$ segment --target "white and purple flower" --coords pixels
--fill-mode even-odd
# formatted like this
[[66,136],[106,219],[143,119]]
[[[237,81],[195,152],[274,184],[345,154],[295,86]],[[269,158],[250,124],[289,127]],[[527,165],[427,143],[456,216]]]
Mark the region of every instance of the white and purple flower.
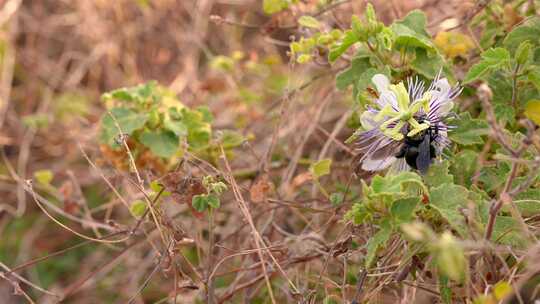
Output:
[[366,111],[362,113],[360,119],[363,130],[358,133],[354,143],[359,167],[365,171],[379,171],[390,167],[393,171],[416,169],[425,174],[433,159],[441,154],[443,149],[451,144],[447,134],[450,127],[443,121],[449,116],[454,105],[452,101],[461,93],[462,88],[458,86],[451,87],[446,78],[440,78],[440,73],[425,91],[424,81],[409,79],[407,89],[403,82],[392,84],[385,75],[377,74],[371,79],[379,94],[373,107],[368,107]]

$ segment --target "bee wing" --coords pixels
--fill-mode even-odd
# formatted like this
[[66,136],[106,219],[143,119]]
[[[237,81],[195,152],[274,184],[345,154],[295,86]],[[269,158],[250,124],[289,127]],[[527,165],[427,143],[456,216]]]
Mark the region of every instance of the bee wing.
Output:
[[403,141],[397,141],[390,138],[386,136],[377,130],[371,130],[360,134],[358,139],[355,143],[355,150],[358,154],[358,158],[360,162],[367,158],[370,158],[375,160],[379,160],[394,156],[398,154],[403,144]]
[[430,136],[425,136],[422,142],[420,143],[419,148],[419,152],[418,156],[416,160],[416,164],[419,171],[423,174],[427,173],[427,171],[431,162],[430,147]]
[[358,154],[355,160],[360,168],[361,165],[362,170],[369,171],[377,171],[385,169],[389,166],[396,160],[395,156],[399,153],[403,144],[403,141],[395,141],[381,133],[368,131],[360,135],[356,143],[355,149]]
[[410,170],[411,168],[407,163],[405,158],[403,157],[401,158],[397,158],[397,159],[391,166],[388,172],[391,174],[397,174],[401,172]]
[[377,160],[369,158],[365,159],[361,164],[361,169],[365,171],[378,171],[383,170],[387,168],[393,164],[397,159],[394,157],[387,157],[389,158]]

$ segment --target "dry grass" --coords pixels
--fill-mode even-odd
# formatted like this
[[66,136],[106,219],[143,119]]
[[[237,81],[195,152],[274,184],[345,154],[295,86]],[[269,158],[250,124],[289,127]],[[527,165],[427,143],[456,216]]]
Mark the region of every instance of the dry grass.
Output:
[[[351,149],[342,143],[352,131],[346,127],[347,96],[335,90],[333,78],[342,67],[299,67],[289,62],[286,52],[289,35],[300,35],[296,27],[288,27],[300,13],[271,18],[262,14],[258,1],[170,0],[23,1],[5,0],[0,11],[0,47],[2,54],[0,93],[0,143],[4,151],[4,161],[0,168],[0,229],[1,261],[0,302],[77,303],[317,303],[327,296],[340,303],[353,301],[375,303],[432,303],[440,294],[430,273],[417,264],[419,280],[406,275],[413,262],[402,257],[407,245],[400,239],[392,239],[376,269],[362,269],[365,244],[374,231],[370,226],[354,227],[341,220],[360,184],[351,175]],[[153,78],[170,87],[186,105],[209,105],[216,118],[215,128],[239,128],[254,139],[229,155],[221,151],[218,163],[209,163],[188,154],[177,171],[161,176],[139,167],[136,174],[115,169],[113,162],[102,155],[96,143],[97,122],[104,110],[98,95],[111,89],[141,83]],[[436,1],[374,1],[382,19],[388,22],[419,6],[428,12],[433,32],[450,16],[464,19],[467,6],[459,1],[443,3]],[[309,181],[305,159],[334,159],[334,170],[330,179],[350,189],[344,205],[334,209]],[[198,217],[187,207],[203,175],[217,175],[228,181],[229,189],[218,212]],[[231,53],[241,49],[249,60],[277,60],[266,78],[241,70],[227,75],[211,69],[208,64],[215,55]],[[363,1],[345,1],[323,15],[337,24],[364,9]],[[149,195],[149,182],[157,178],[173,194],[160,209]],[[54,172],[55,192],[30,183],[33,171],[46,168]],[[150,208],[141,220],[133,219],[127,207],[135,198],[145,200]],[[263,99],[251,105],[239,97],[238,90],[246,87],[261,94]],[[30,115],[44,117],[49,125],[38,130],[24,126],[23,119]],[[268,89],[266,81],[284,82],[275,90]],[[462,291],[481,295],[484,290]],[[514,253],[519,260],[525,254],[521,252]],[[299,10],[313,7],[299,4]]]

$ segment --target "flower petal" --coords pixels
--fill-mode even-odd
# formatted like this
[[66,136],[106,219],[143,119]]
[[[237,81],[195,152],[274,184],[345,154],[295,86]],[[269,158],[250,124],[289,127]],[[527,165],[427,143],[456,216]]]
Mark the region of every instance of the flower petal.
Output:
[[383,74],[377,74],[372,77],[372,81],[376,88],[379,93],[384,93],[382,92],[388,91],[388,86],[389,88],[390,83],[389,79]]
[[377,127],[377,124],[375,120],[375,115],[376,117],[377,112],[366,110],[361,114],[360,119],[361,124],[364,129],[367,130],[373,129]]
[[381,109],[385,107],[386,105],[390,105],[394,111],[398,111],[398,104],[396,95],[392,91],[388,90],[387,90],[379,94],[379,99],[375,100]]
[[439,116],[446,116],[452,109],[454,105],[455,104],[451,101],[449,101],[444,103],[443,103],[437,112]]

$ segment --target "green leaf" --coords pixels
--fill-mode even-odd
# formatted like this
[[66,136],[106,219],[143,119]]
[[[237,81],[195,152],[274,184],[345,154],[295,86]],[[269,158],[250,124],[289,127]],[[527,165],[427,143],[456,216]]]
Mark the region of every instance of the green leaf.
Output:
[[413,69],[418,73],[426,77],[431,79],[435,78],[444,65],[444,61],[440,54],[436,52],[430,55],[425,49],[416,49],[416,56],[414,60],[410,64]]
[[459,210],[460,207],[466,207],[468,195],[468,190],[461,186],[447,183],[431,189],[430,194],[430,205],[440,213],[443,218],[445,218],[452,228],[459,232],[463,236],[465,236],[466,226],[463,222],[463,217]]
[[466,84],[478,79],[482,78],[484,76],[489,72],[492,67],[493,66],[484,61],[480,61],[480,62],[472,66],[465,77],[462,84]]
[[[516,205],[522,216],[526,217],[530,217],[535,216],[540,214],[540,199],[539,201],[540,196],[537,196],[536,199],[524,199],[516,200],[514,201]],[[540,195],[540,192],[536,194]]]
[[373,178],[371,184],[371,188],[375,194],[405,194],[407,191],[407,187],[412,185],[416,185],[420,188],[427,190],[422,182],[421,177],[417,174],[413,172],[401,172],[396,175],[389,175],[382,177],[378,175]]
[[207,111],[199,110],[191,110],[184,108],[181,111],[182,118],[183,123],[187,126],[188,130],[188,143],[191,149],[197,150],[207,147],[210,141],[211,133],[211,124],[207,121],[211,118],[206,116],[210,113],[204,114]]
[[208,206],[208,200],[207,195],[203,194],[198,194],[200,195],[194,195],[192,198],[192,204],[193,208],[199,212],[203,212],[207,210]]
[[393,218],[399,223],[408,222],[413,219],[414,211],[416,207],[420,202],[420,197],[410,197],[408,198],[399,199],[393,202],[391,207],[390,212]]
[[53,179],[54,175],[51,170],[39,170],[34,172],[34,177],[37,182],[41,185],[46,186],[50,186],[50,184]]
[[505,104],[509,105],[512,97],[512,86],[511,79],[501,71],[493,71],[487,79],[488,84],[493,94],[493,104]]
[[461,185],[470,185],[472,178],[476,171],[478,167],[478,163],[477,159],[478,155],[478,152],[470,150],[463,150],[456,155],[451,159],[451,163],[452,163],[450,168],[456,182]]
[[394,41],[394,45],[397,49],[404,48],[411,48],[418,47],[426,49],[430,51],[434,51],[434,47],[431,41],[427,38],[417,33],[413,30],[406,26],[399,24],[392,24],[391,28],[396,36]]
[[441,298],[444,304],[452,304],[452,290],[449,286],[448,282],[448,278],[445,276],[440,276],[439,279],[439,289],[441,296]]
[[531,100],[526,104],[524,113],[526,117],[533,121],[535,124],[540,125],[540,100]]
[[346,89],[350,85],[356,83],[360,77],[367,69],[371,67],[370,63],[369,58],[362,57],[362,58],[355,57],[352,61],[350,67],[337,75],[336,80],[336,87],[340,90]]
[[145,213],[147,206],[145,202],[141,200],[135,200],[137,201],[132,202],[130,206],[130,211],[133,216],[137,217],[141,217]]
[[331,193],[329,199],[332,205],[333,206],[335,207],[341,205],[344,199],[344,197],[343,193],[339,192]]
[[289,7],[289,2],[286,0],[264,0],[263,3],[263,11],[267,14],[273,14],[281,11]]
[[531,57],[533,45],[527,40],[520,43],[515,53],[516,62],[522,66],[528,62]]
[[[115,143],[115,140],[121,132],[128,135],[132,135],[137,130],[141,129],[145,124],[149,116],[147,113],[138,113],[132,110],[125,108],[114,108],[109,111],[111,112],[103,114],[101,125],[101,134],[100,139],[104,142],[111,146]],[[114,116],[114,119],[110,116]]]
[[354,34],[358,39],[358,41],[364,42],[367,41],[369,33],[368,27],[364,25],[360,18],[361,17],[355,16],[357,15],[352,15],[351,18],[351,28]]
[[346,213],[344,217],[346,220],[350,220],[352,221],[354,225],[359,225],[363,223],[371,217],[371,213],[367,210],[366,206],[361,202],[360,202],[353,204],[351,210],[350,210]]
[[516,195],[515,199],[518,200],[540,200],[540,188],[530,188]]
[[503,42],[503,45],[507,48],[511,50],[515,50],[523,41],[528,41],[537,45],[540,43],[538,37],[540,37],[540,18],[536,17],[532,17],[524,22],[519,26],[515,27],[506,37]]
[[214,118],[208,106],[198,106],[195,111],[201,114],[203,122],[210,124],[213,122]]
[[426,23],[427,19],[425,13],[420,10],[413,10],[406,16],[401,20],[395,23],[403,25],[411,29],[415,32],[424,37],[429,38],[430,36],[426,30]]
[[[150,187],[153,192],[157,194],[158,193],[165,187],[156,180],[155,180],[150,183]],[[171,192],[164,190],[161,195],[162,197],[166,197],[171,195]]]
[[437,247],[436,258],[437,265],[442,274],[455,281],[464,282],[467,270],[467,261],[463,249],[450,232],[446,231],[441,236],[435,246]]
[[242,145],[246,140],[246,139],[243,135],[236,131],[228,130],[223,130],[222,129],[220,138],[223,146],[226,149],[237,147]]
[[500,163],[495,166],[485,166],[481,168],[480,173],[478,180],[483,183],[485,191],[493,191],[499,188],[505,181],[508,174],[510,170],[508,164],[504,163]]
[[139,103],[152,102],[154,101],[154,94],[157,88],[157,83],[154,81],[150,81],[150,82],[131,87],[128,87],[117,89],[102,95],[102,99],[106,101],[111,100],[116,100],[126,102],[135,102]]
[[523,247],[525,241],[521,233],[520,225],[518,223],[514,218],[507,216],[497,216],[494,225],[492,239],[493,241],[497,240],[499,243],[517,247],[519,248]]
[[529,81],[534,85],[537,90],[540,90],[540,67],[536,66],[528,72],[527,77],[528,81]]
[[173,132],[160,130],[154,132],[146,130],[140,135],[140,142],[147,147],[157,156],[165,158],[169,158],[175,154],[179,147],[179,143],[178,138]]
[[369,239],[367,246],[367,251],[365,259],[365,266],[370,269],[376,257],[377,252],[389,239],[393,231],[391,225],[385,222],[383,222],[381,226],[379,231]]
[[334,45],[331,49],[328,56],[329,62],[333,63],[354,44],[358,41],[358,37],[353,31],[349,30],[344,33],[344,35],[342,41]]
[[469,83],[475,80],[480,79],[486,75],[491,71],[502,66],[507,64],[510,60],[510,54],[506,49],[498,47],[499,48],[492,48],[486,51],[481,55],[482,59],[480,62],[471,67],[471,68],[465,77],[463,81],[464,84]]
[[488,124],[485,120],[479,119],[472,119],[469,112],[464,112],[455,122],[456,128],[452,130],[449,134],[450,139],[459,144],[464,145],[483,144],[483,140],[481,136],[489,134],[489,128]]
[[506,49],[499,47],[495,48],[491,48],[482,53],[481,57],[482,57],[483,61],[487,62],[493,65],[500,65],[510,61],[510,55],[509,53]]
[[447,183],[453,183],[454,179],[453,175],[449,174],[449,161],[443,161],[439,163],[432,164],[424,178],[425,183],[431,187],[435,187]]
[[207,202],[208,206],[214,209],[216,209],[220,207],[220,199],[216,196],[211,194],[207,196]]
[[213,182],[215,183],[211,183],[209,188],[210,188],[211,191],[219,195],[220,195],[225,191],[228,189],[228,188],[225,183],[221,182]]
[[164,119],[164,128],[172,132],[177,136],[179,137],[183,137],[187,136],[188,132],[187,126],[181,121],[175,120],[172,119],[168,117]]
[[493,296],[494,294],[496,300],[498,301],[502,300],[506,297],[512,293],[512,287],[509,283],[504,281],[499,281],[493,288]]
[[486,49],[494,45],[496,37],[502,35],[504,31],[504,27],[501,27],[499,23],[494,20],[492,20],[488,19],[486,23],[485,27],[479,41],[481,48]]
[[309,169],[315,179],[317,179],[321,177],[330,173],[331,163],[332,165],[332,160],[330,159],[323,159],[311,165]]
[[515,116],[515,111],[513,107],[509,105],[500,103],[495,103],[494,106],[494,110],[497,121],[504,127],[508,124],[512,124],[515,122],[516,114]]
[[303,16],[302,16],[298,19],[298,23],[302,26],[312,28],[319,28],[321,25],[319,21],[315,18],[311,16],[305,15]]
[[313,58],[313,56],[309,54],[300,54],[302,55],[298,56],[296,61],[301,64],[307,63],[311,61]]

